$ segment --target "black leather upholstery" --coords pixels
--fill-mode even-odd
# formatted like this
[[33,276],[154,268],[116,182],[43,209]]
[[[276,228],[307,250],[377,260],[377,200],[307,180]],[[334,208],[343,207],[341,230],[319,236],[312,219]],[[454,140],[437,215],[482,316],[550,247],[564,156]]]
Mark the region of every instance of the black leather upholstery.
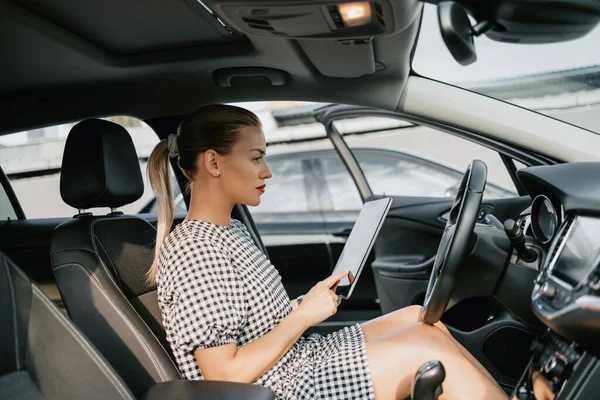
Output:
[[140,198],[144,190],[144,186],[140,171],[138,158],[131,138],[125,128],[112,122],[96,119],[89,119],[76,124],[69,134],[65,147],[61,172],[60,190],[63,200],[72,207],[79,209],[84,209],[98,207],[119,207],[132,202]]
[[[91,216],[77,217],[58,226],[53,233],[51,255],[54,272],[63,301],[70,317],[109,361],[137,396],[146,391],[153,383],[181,378],[168,353],[156,300],[155,288],[146,285],[144,275],[152,261],[155,231],[152,225],[137,217],[117,215],[113,216]],[[149,307],[141,299],[154,295],[154,305]]]
[[133,395],[106,361],[87,340],[35,285],[4,254],[0,253],[0,339],[0,398],[8,400],[13,399],[84,399],[88,400],[121,399],[134,399]]
[[[136,396],[146,392],[152,384],[181,378],[171,358],[161,323],[155,288],[146,284],[145,275],[153,260],[156,231],[152,225],[137,217],[114,214],[104,216],[80,215],[58,226],[53,233],[51,248],[51,258],[59,290],[70,317],[114,367]],[[80,208],[97,207],[117,207],[137,199],[143,191],[139,162],[131,138],[125,129],[114,123],[95,119],[84,121],[74,126],[68,137],[63,158],[63,169],[61,173],[61,192],[65,200],[72,206]]]

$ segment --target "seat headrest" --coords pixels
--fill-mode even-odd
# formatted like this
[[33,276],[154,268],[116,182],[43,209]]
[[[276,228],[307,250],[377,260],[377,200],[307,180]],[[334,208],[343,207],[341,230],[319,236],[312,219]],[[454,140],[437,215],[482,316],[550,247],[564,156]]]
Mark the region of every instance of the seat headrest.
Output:
[[138,158],[132,139],[126,129],[115,123],[98,119],[89,119],[76,124],[69,133],[64,150],[60,182],[60,190],[63,201],[74,208],[83,209],[98,207],[109,207],[116,208],[130,203],[138,199],[142,196],[144,189]]

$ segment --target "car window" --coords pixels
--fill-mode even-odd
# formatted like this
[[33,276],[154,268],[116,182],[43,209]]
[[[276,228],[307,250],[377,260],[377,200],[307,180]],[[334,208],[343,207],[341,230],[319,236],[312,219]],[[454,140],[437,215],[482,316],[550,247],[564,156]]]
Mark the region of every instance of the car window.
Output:
[[357,188],[347,168],[339,156],[335,156],[325,157],[321,159],[322,166],[327,186],[331,200],[333,211],[359,210],[362,206],[362,201]]
[[[11,134],[0,137],[0,157],[2,165],[26,217],[35,218],[70,217],[77,213],[75,209],[64,203],[60,195],[60,171],[65,143],[69,132],[76,123],[70,123]],[[153,193],[149,184],[145,168],[147,158],[159,139],[152,129],[142,121],[131,117],[112,117],[107,119],[117,123],[125,127],[131,135],[139,157],[141,170],[145,188],[141,198],[134,203],[118,208],[125,213],[138,213],[153,197]],[[104,214],[110,212],[108,208],[92,209],[93,214]]]
[[374,151],[385,149],[385,158],[361,155],[357,159],[374,194],[381,194],[403,196],[420,196],[453,197],[462,176],[472,160],[477,159],[484,161],[488,167],[488,183],[483,197],[487,199],[517,196],[517,190],[501,158],[497,152],[462,138],[424,126],[408,125],[376,132],[359,134],[351,131],[352,122],[360,120],[360,118],[344,120],[344,132],[354,133],[345,137],[346,142],[355,154],[360,154],[360,149]]
[[[178,184],[173,173],[171,176],[171,181],[173,194],[174,208],[174,214],[176,215],[184,213],[187,213],[187,207],[184,199]],[[140,213],[145,213],[153,215],[158,215],[158,204],[154,196],[141,211],[140,209]],[[142,168],[145,170],[145,167]]]
[[359,153],[356,157],[374,194],[400,194],[404,196],[447,197],[452,188],[460,183],[461,176],[412,160],[403,159],[402,154],[398,152],[395,158],[393,155],[387,156],[363,155]]
[[274,159],[267,157],[267,162],[272,173],[273,177],[266,182],[267,185],[265,193],[261,196],[261,202],[259,206],[250,208],[252,213],[274,213],[297,212],[306,212],[310,209],[307,199],[306,182],[303,164],[303,160],[299,158],[288,158],[282,157]]
[[9,219],[14,220],[18,218],[15,210],[13,206],[3,185],[0,185],[0,220],[5,221]]

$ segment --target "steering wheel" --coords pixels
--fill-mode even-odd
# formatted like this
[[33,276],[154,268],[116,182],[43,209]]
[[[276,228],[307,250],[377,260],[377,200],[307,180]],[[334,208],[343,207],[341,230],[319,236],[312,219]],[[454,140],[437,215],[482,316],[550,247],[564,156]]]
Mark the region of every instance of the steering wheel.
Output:
[[452,205],[436,256],[425,298],[422,316],[425,323],[432,324],[438,322],[444,313],[453,293],[460,266],[470,246],[471,236],[474,230],[487,178],[487,166],[483,161],[473,160],[466,171]]

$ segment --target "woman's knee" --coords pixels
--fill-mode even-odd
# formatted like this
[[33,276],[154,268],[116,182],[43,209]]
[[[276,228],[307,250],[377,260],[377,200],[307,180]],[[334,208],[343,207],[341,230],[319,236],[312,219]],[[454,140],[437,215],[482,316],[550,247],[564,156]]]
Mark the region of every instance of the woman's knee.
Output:
[[422,320],[422,315],[423,307],[419,305],[411,305],[398,310],[393,313],[396,318],[400,319],[403,325],[421,322]]
[[437,355],[457,355],[461,354],[459,349],[448,335],[439,328],[435,326],[420,322],[406,327],[384,338],[378,343],[368,344],[368,352],[371,347],[371,350],[379,356],[385,358],[385,353],[390,353],[389,356],[395,354],[400,358],[410,355],[411,357],[417,354],[421,354],[426,357],[433,357]]
[[379,394],[392,392],[406,394],[414,375],[420,366],[426,362],[433,360],[440,360],[445,366],[453,368],[461,364],[463,358],[458,349],[449,337],[437,327],[423,323],[416,323],[373,343],[367,343],[367,355],[374,385]]
[[420,305],[410,305],[412,306],[405,307],[406,313],[409,315],[414,318],[415,322],[419,322],[422,321],[422,317],[423,307]]

